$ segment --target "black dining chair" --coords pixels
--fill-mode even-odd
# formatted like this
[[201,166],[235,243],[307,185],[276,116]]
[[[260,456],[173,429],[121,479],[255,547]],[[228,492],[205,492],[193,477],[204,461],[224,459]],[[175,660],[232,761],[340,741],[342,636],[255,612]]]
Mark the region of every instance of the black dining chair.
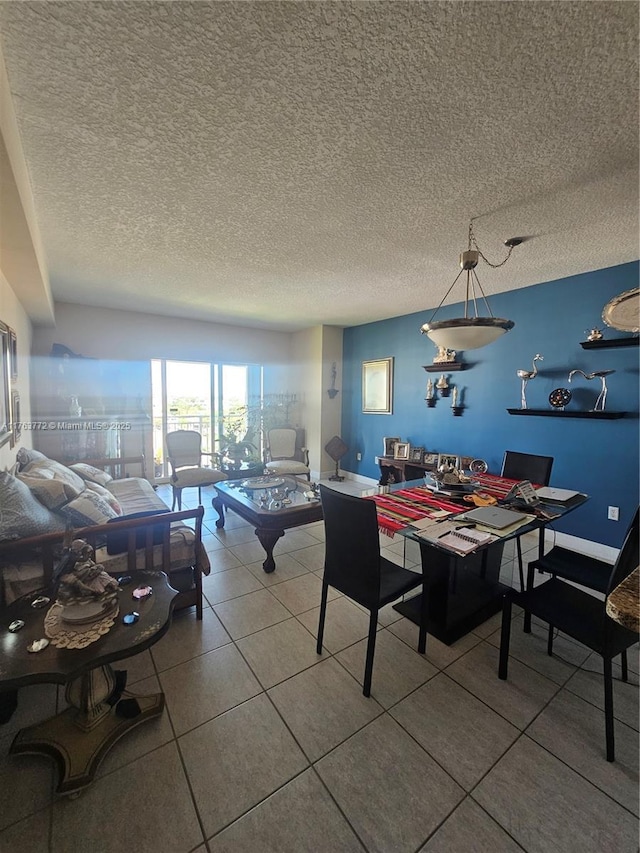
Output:
[[425,577],[395,564],[381,556],[376,506],[373,501],[345,494],[320,484],[319,488],[323,511],[325,531],[325,561],[317,640],[317,653],[322,652],[328,590],[331,586],[368,610],[370,614],[363,692],[366,697],[370,696],[379,609],[422,585],[421,622],[419,632],[418,650],[422,655],[426,649],[427,627],[427,601]]
[[510,479],[519,480],[528,480],[533,483],[542,486],[548,486],[549,484],[554,457],[544,456],[507,450],[504,454],[500,476]]
[[[504,454],[500,476],[506,478],[520,481],[524,479],[541,486],[548,486],[550,479],[554,458],[550,457],[507,450]],[[521,540],[519,535],[515,538],[521,591],[525,590],[525,584]]]
[[[504,595],[498,672],[500,680],[507,680],[508,661],[512,612],[512,604],[516,603],[530,613],[548,624],[547,654],[551,656],[553,651],[554,630],[564,633],[601,655],[603,659],[606,748],[606,761],[614,761],[615,753],[614,742],[613,691],[612,659],[620,653],[622,681],[628,680],[627,649],[638,641],[638,632],[630,630],[611,619],[606,612],[606,598],[593,595],[558,577],[553,577],[537,587],[521,592],[510,590]],[[639,514],[637,510],[634,519],[628,530],[616,562],[609,572],[605,593],[609,595],[638,566]]]

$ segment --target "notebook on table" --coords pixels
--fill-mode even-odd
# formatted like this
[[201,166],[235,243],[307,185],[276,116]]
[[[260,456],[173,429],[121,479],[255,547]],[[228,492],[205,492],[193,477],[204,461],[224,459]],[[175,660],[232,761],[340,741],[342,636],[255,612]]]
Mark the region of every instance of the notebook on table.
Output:
[[543,501],[560,502],[567,502],[581,493],[573,490],[547,487],[542,487],[535,490],[535,492],[537,497]]
[[492,528],[500,530],[522,521],[527,518],[524,514],[496,506],[486,506],[477,508],[464,513],[463,519]]

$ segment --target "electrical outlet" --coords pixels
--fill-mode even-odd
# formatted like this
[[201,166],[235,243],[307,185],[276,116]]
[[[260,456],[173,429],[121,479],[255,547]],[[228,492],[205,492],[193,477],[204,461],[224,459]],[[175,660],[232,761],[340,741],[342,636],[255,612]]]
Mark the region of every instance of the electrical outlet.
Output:
[[356,455],[356,461],[361,461],[362,459],[362,454],[359,452],[357,452]]
[[619,507],[613,506],[608,506],[608,520],[619,521]]

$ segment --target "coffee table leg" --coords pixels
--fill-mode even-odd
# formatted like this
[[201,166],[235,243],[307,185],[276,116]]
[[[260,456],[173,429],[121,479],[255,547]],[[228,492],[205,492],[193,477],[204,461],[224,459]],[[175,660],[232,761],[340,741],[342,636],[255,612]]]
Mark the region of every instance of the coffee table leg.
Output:
[[284,535],[284,530],[279,530],[263,529],[257,528],[255,533],[267,554],[267,558],[263,564],[263,569],[266,573],[270,573],[274,571],[276,566],[273,557],[273,548],[280,537]]
[[218,495],[212,499],[212,505],[215,511],[218,513],[219,517],[216,521],[216,526],[218,529],[223,528],[225,523],[224,510],[224,505],[219,495]]

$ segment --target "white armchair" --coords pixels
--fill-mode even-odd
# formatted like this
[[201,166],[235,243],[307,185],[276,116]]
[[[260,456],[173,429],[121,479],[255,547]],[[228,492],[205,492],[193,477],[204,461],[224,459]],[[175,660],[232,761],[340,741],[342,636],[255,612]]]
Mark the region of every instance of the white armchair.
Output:
[[305,476],[310,482],[310,474],[308,450],[304,445],[304,430],[286,427],[270,429],[267,435],[267,444],[265,448],[265,467],[268,472],[278,475],[284,475]]
[[172,511],[177,504],[179,511],[182,506],[182,488],[198,487],[198,501],[201,505],[201,488],[228,479],[222,471],[209,467],[202,467],[202,456],[208,456],[214,459],[220,458],[218,453],[204,453],[201,449],[201,434],[191,430],[177,430],[166,434],[165,438],[168,458],[172,471],[171,480],[173,500]]

